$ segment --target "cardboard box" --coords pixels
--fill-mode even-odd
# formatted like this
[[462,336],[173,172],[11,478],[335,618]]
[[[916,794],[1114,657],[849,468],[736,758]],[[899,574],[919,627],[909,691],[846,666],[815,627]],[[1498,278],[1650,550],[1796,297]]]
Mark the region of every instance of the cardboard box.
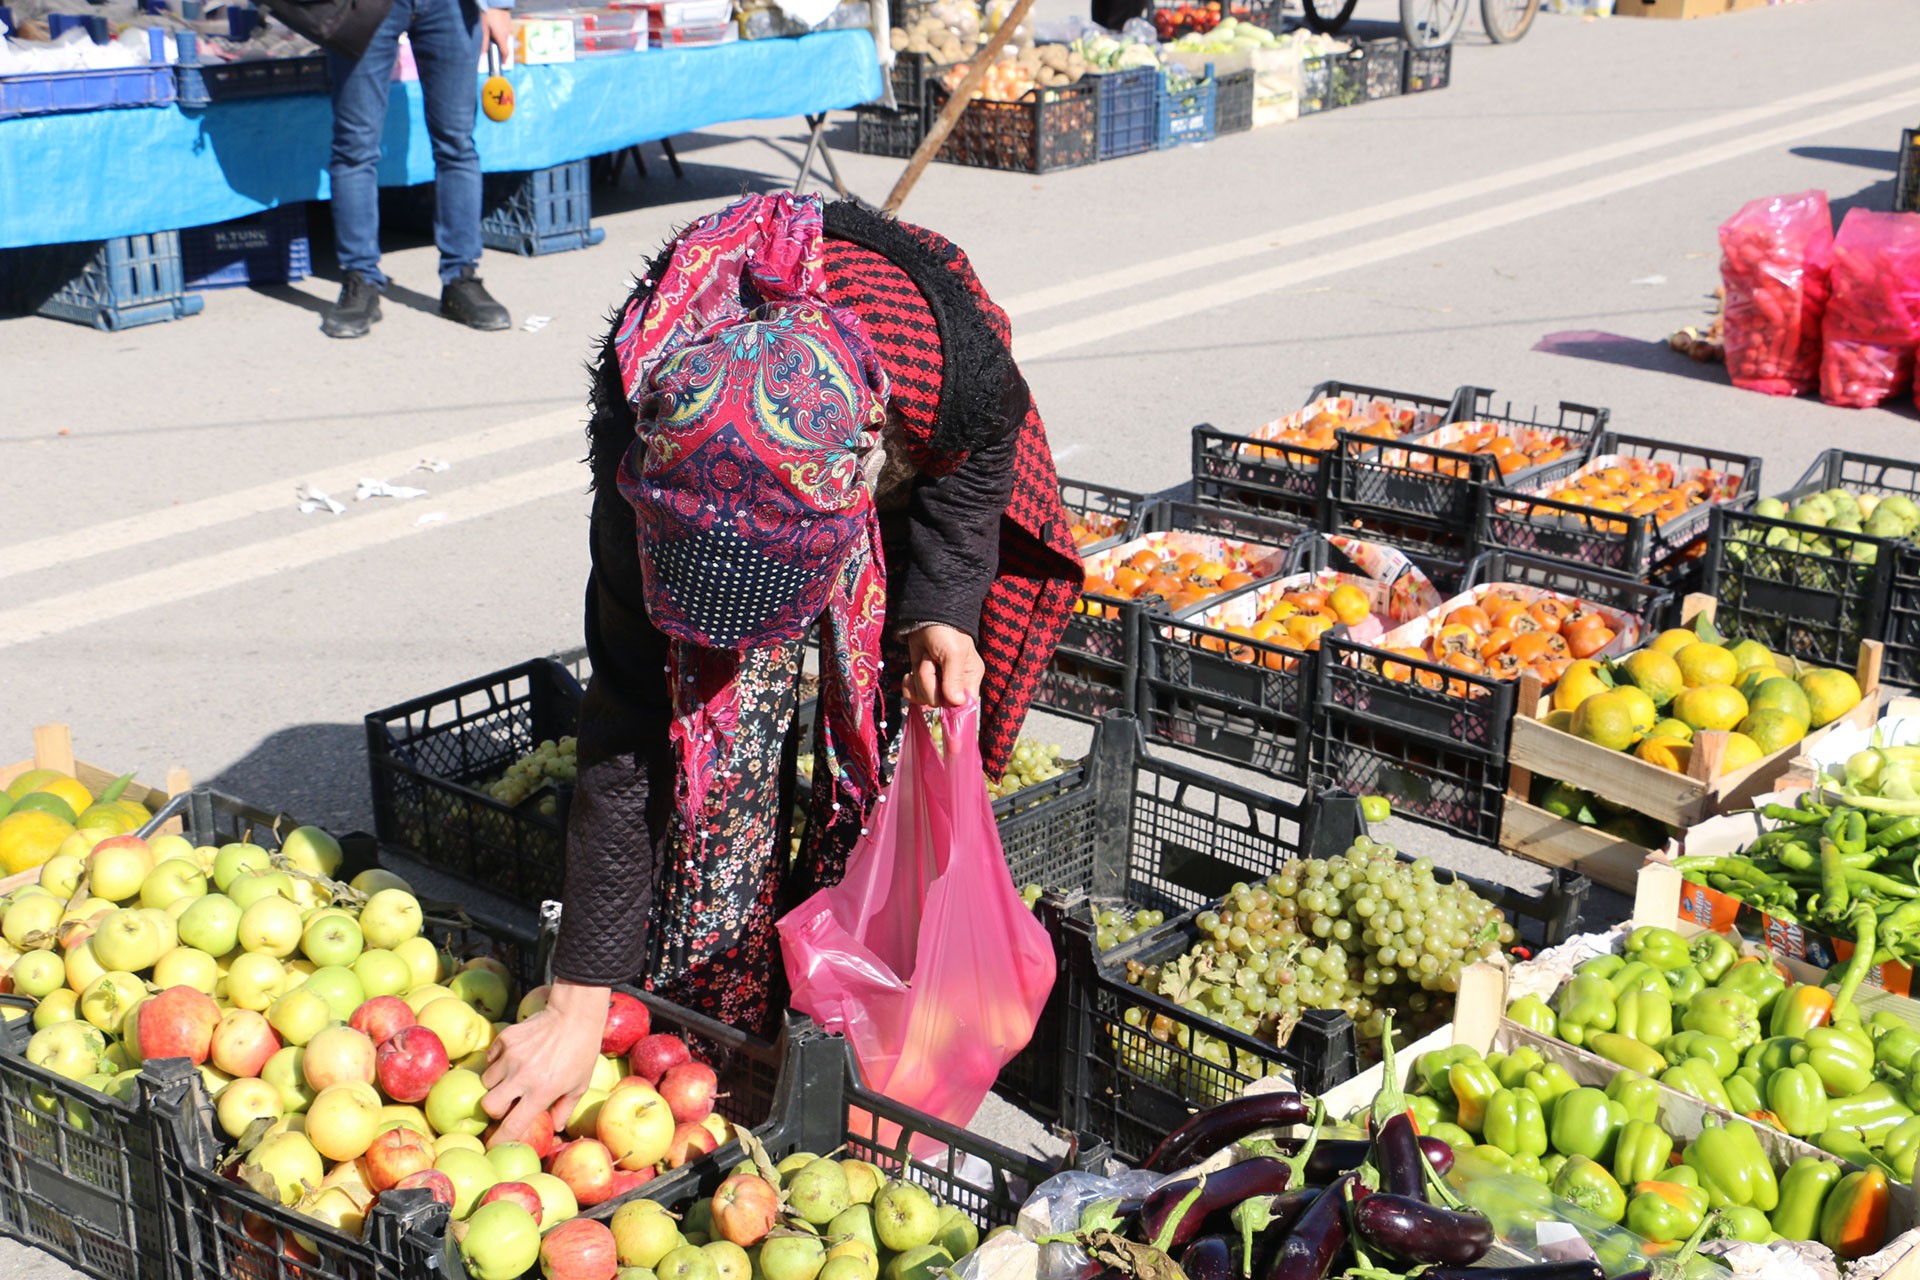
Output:
[[1733,0],[1615,0],[1614,16],[1674,19],[1687,19],[1716,16],[1733,11]]

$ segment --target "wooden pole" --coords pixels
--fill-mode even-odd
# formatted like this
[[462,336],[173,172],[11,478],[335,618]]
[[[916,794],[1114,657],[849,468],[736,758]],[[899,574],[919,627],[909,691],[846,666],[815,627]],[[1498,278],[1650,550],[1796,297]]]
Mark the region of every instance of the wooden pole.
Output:
[[895,215],[927,166],[939,149],[1017,28],[1022,25],[1033,6],[1035,0],[1017,0],[992,37],[971,60],[968,73],[931,124],[926,135],[887,199],[882,211],[890,216]]

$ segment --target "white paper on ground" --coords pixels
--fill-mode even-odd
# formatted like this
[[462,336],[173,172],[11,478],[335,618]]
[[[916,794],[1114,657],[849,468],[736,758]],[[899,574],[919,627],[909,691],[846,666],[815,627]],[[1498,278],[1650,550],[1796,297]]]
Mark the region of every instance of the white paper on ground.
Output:
[[310,514],[317,511],[324,510],[336,515],[344,513],[347,508],[324,492],[310,485],[301,485],[296,490],[296,495],[299,501],[299,509],[302,514]]
[[410,499],[426,496],[427,490],[406,486],[395,485],[383,480],[367,478],[362,478],[358,483],[356,494],[356,501],[363,501],[373,498],[383,497],[399,499]]
[[441,459],[424,458],[414,465],[413,470],[434,473],[444,472],[450,469],[451,464]]

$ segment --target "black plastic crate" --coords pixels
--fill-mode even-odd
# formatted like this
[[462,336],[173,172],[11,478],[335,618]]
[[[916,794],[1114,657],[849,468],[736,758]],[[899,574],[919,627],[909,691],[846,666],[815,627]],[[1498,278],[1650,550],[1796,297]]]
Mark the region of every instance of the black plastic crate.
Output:
[[217,102],[296,94],[329,92],[330,84],[327,55],[321,53],[303,56],[208,62],[201,60],[197,32],[177,32],[176,38],[179,57],[174,66],[177,102],[185,108],[203,107]]
[[904,113],[921,113],[924,118],[930,115],[934,100],[929,86],[938,81],[949,66],[935,62],[930,54],[901,51],[896,53],[890,78],[897,108]]
[[192,316],[204,309],[204,299],[185,293],[179,234],[172,230],[96,241],[0,250],[0,311],[39,315],[87,325],[103,331],[114,331]]
[[1328,532],[1389,544],[1417,558],[1443,593],[1449,590],[1449,585],[1458,583],[1467,563],[1481,551],[1471,519],[1463,525],[1443,518],[1423,518],[1410,515],[1389,516],[1370,510],[1355,511],[1330,501]]
[[1056,649],[1054,658],[1044,673],[1033,703],[1036,708],[1071,718],[1096,722],[1116,713],[1130,712],[1133,708],[1136,688],[1135,671],[1129,663],[1103,660],[1081,653]]
[[1609,425],[1611,410],[1562,401],[1552,410],[1536,407],[1524,410],[1511,400],[1501,401],[1491,389],[1470,386],[1461,388],[1448,426],[1478,423],[1502,427],[1502,434],[1537,433],[1565,437],[1569,446],[1563,458],[1528,466],[1496,479],[1507,488],[1536,488],[1572,473],[1592,455],[1595,446]]
[[[1098,117],[1094,86],[1084,80],[1073,85],[1031,89],[1020,101],[1009,103],[975,99],[963,110],[935,158],[944,162],[976,167],[1041,174],[1093,164],[1098,160]],[[936,82],[931,87],[931,112],[941,111],[951,94],[944,85]]]
[[1368,102],[1402,95],[1405,91],[1405,65],[1408,43],[1400,37],[1382,37],[1365,41],[1364,97]]
[[[1757,493],[1714,511],[1704,589],[1720,598],[1716,622],[1731,634],[1754,639],[1801,660],[1850,669],[1863,639],[1886,639],[1886,680],[1911,685],[1920,672],[1920,568],[1911,544],[1900,538],[1829,534],[1831,554],[1781,545],[1783,534],[1809,532],[1810,526],[1755,513]],[[1822,453],[1793,487],[1778,496],[1790,508],[1800,499],[1836,486],[1884,496],[1920,497],[1920,464],[1833,449]]]
[[1897,162],[1896,179],[1892,207],[1894,212],[1920,212],[1920,156],[1915,153],[1920,144],[1915,140],[1920,130],[1903,129]]
[[1216,80],[1216,137],[1249,130],[1253,127],[1255,80],[1253,69],[1249,67],[1242,70],[1218,76]]
[[855,110],[856,150],[859,154],[901,159],[910,158],[924,139],[926,128],[924,112],[920,109],[895,111],[875,106],[860,106]]
[[583,159],[541,170],[483,174],[482,241],[487,248],[530,256],[579,249],[601,243],[605,230],[591,226],[591,185],[589,160]]
[[1171,88],[1168,82],[1170,70],[1162,68],[1156,83],[1156,117],[1154,149],[1164,150],[1187,144],[1205,144],[1215,137],[1215,87],[1209,63],[1207,78],[1177,90]]
[[1147,152],[1154,148],[1156,127],[1159,72],[1155,67],[1141,67],[1087,77],[1095,86],[1098,136],[1097,157],[1102,162]]
[[[1194,496],[1197,502],[1283,516],[1323,527],[1327,517],[1331,464],[1339,455],[1338,445],[1325,449],[1279,444],[1250,433],[1233,434],[1203,423],[1193,429],[1192,466]],[[1416,415],[1412,435],[1440,425],[1455,408],[1459,391],[1446,398],[1388,390],[1330,380],[1317,385],[1304,402],[1303,409],[1330,398],[1381,402]]]
[[1364,102],[1367,97],[1367,47],[1356,43],[1345,52],[1321,54],[1302,58],[1300,64],[1299,114],[1303,116],[1351,106]]
[[1445,89],[1450,83],[1453,46],[1449,44],[1427,49],[1407,46],[1405,63],[1404,92],[1410,94]]
[[1077,548],[1083,555],[1135,537],[1151,500],[1142,493],[1062,477],[1058,481],[1063,505],[1078,524],[1085,527],[1084,535],[1076,530]]
[[1482,491],[1476,528],[1479,550],[1516,550],[1540,557],[1591,566],[1614,574],[1675,587],[1685,575],[1697,571],[1706,554],[1708,526],[1713,506],[1757,492],[1761,476],[1761,458],[1605,431],[1595,443],[1590,466],[1609,456],[1632,457],[1675,468],[1676,473],[1708,470],[1721,477],[1718,500],[1700,503],[1661,526],[1651,516],[1601,512],[1542,494],[1540,485],[1523,490],[1490,486]]
[[[562,896],[566,816],[572,788],[539,793],[516,807],[493,799],[480,788],[543,741],[575,733],[583,690],[566,667],[543,657],[369,714],[366,724],[376,832],[382,844],[434,868],[468,881],[528,908]],[[547,793],[558,800],[555,816],[542,815],[537,801]]]

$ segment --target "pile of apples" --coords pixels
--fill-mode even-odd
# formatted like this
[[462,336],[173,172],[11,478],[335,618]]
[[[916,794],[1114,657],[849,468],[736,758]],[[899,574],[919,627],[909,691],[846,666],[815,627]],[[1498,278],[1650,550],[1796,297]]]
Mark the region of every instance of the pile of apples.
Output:
[[[529,992],[514,1008],[508,968],[489,955],[458,962],[423,933],[426,913],[403,880],[380,869],[337,883],[340,845],[316,827],[290,831],[277,854],[249,843],[197,847],[179,836],[120,836],[101,841],[83,858],[57,855],[40,869],[38,880],[1,900],[0,935],[15,953],[4,984],[37,1002],[27,1060],[114,1098],[133,1102],[143,1061],[182,1057],[196,1064],[221,1133],[235,1144],[229,1175],[265,1196],[346,1233],[359,1234],[379,1196],[424,1187],[461,1221],[483,1205],[509,1199],[538,1206],[538,1220],[552,1226],[718,1147],[731,1131],[713,1109],[718,1077],[677,1036],[652,1033],[650,1010],[632,994],[613,994],[593,1082],[559,1140],[544,1116],[529,1143],[497,1141],[496,1126],[481,1108],[487,1050],[511,1011],[522,1021],[546,1006],[546,987]],[[314,1250],[297,1234],[285,1247],[297,1257]],[[67,1119],[84,1128],[92,1119],[75,1103]]]
[[939,1203],[924,1187],[887,1177],[876,1165],[852,1159],[832,1160],[801,1152],[773,1166],[757,1143],[748,1139],[754,1158],[737,1167],[709,1198],[695,1200],[678,1216],[659,1203],[638,1198],[620,1206],[606,1223],[582,1217],[540,1235],[527,1207],[504,1201],[485,1207],[455,1231],[471,1280],[517,1280],[537,1265],[546,1280],[872,1280],[938,1280],[981,1243],[977,1226],[959,1209]]

